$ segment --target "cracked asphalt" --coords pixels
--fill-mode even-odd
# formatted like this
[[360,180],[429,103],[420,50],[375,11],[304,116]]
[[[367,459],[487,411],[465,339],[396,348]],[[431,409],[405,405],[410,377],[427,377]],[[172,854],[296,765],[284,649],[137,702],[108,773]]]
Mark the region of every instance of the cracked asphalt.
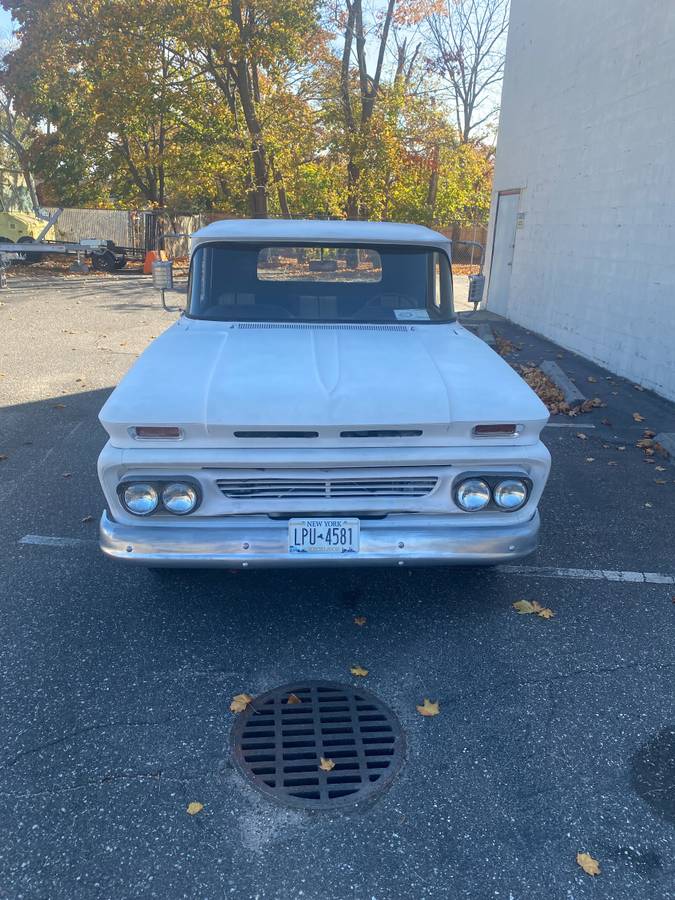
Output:
[[[96,522],[103,503],[94,469],[105,436],[95,417],[109,391],[149,340],[172,321],[142,277],[120,275],[109,278],[12,279],[0,299],[0,526],[0,898],[236,898],[240,900],[375,900],[464,898],[660,900],[675,896],[675,740],[673,686],[675,663],[675,464],[635,447],[644,430],[675,431],[675,406],[509,323],[493,323],[494,330],[517,345],[510,362],[554,359],[588,396],[599,396],[606,406],[572,420],[557,415],[543,436],[553,455],[552,476],[541,507],[543,526],[541,549],[516,569],[316,570],[178,573],[168,579],[106,561],[96,549]],[[392,788],[366,809],[341,814],[307,813],[272,804],[244,783],[229,757],[230,697],[242,691],[254,694],[303,677],[354,683],[348,669],[358,662],[370,671],[363,683],[397,713],[406,732],[407,760]],[[510,604],[524,597],[554,609],[552,620],[516,613]],[[574,862],[584,850],[600,861],[601,875],[590,878]],[[440,702],[440,715],[426,720],[414,710],[425,696]],[[185,812],[191,800],[205,805],[195,817]]]

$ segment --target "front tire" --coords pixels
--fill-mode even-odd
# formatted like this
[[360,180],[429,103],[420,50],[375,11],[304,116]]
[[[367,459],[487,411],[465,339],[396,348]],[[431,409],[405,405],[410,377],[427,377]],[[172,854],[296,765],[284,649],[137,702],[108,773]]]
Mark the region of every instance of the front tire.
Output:
[[[32,264],[40,261],[42,254],[26,252],[25,255],[25,262],[28,264]],[[18,239],[17,244],[25,244],[36,243],[34,239],[30,236],[24,235]]]

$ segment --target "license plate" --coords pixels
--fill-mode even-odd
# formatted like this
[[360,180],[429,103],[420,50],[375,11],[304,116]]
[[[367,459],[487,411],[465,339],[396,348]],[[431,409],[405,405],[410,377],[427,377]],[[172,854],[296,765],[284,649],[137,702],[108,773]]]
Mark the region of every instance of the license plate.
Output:
[[351,553],[357,553],[359,549],[359,519],[355,518],[341,519],[290,519],[288,527],[289,553],[333,553],[337,555]]

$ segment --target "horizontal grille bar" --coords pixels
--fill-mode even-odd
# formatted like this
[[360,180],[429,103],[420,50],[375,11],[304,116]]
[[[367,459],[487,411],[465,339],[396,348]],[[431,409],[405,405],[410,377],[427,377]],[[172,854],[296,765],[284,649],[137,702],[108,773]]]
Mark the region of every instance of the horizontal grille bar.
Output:
[[215,482],[223,495],[230,499],[318,499],[377,497],[399,498],[406,497],[424,497],[431,493],[437,485],[438,479],[434,476],[427,477],[350,479],[292,479],[288,478],[268,479],[219,479]]

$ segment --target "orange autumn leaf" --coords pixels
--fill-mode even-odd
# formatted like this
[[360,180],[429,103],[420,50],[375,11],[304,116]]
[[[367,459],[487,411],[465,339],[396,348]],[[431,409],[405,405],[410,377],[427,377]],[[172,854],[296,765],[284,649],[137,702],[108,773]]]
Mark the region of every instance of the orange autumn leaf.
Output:
[[362,626],[366,623],[367,619],[365,616],[356,616],[353,621],[356,625]]
[[199,802],[194,801],[189,803],[186,810],[189,815],[193,816],[197,814],[203,810],[203,804]]
[[350,670],[351,674],[358,677],[364,677],[368,675],[368,670],[359,665],[355,665]]
[[632,418],[633,416],[634,421],[639,422],[643,422],[645,419],[644,415],[643,417],[639,412],[634,412]]
[[590,854],[584,852],[582,853],[577,853],[576,858],[577,863],[588,875],[595,876],[600,874],[600,868],[598,860],[594,859]]
[[319,768],[324,771],[331,771],[335,767],[335,763],[332,759],[328,758],[321,757],[320,760]]
[[253,697],[245,692],[234,696],[229,707],[231,711],[237,713],[243,712],[252,701]]
[[432,701],[427,698],[425,698],[422,705],[417,705],[416,708],[421,715],[426,717],[430,717],[438,715],[440,711],[438,701]]
[[296,694],[292,693],[288,696],[287,700],[287,704],[293,705],[294,704],[299,704],[303,701]]

